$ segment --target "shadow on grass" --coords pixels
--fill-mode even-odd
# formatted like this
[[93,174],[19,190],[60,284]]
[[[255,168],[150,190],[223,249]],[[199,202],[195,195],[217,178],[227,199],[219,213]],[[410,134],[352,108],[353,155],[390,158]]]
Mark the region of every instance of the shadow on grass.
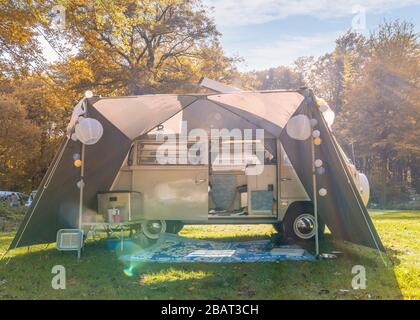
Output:
[[[343,251],[336,260],[300,261],[287,261],[276,263],[148,263],[125,264],[118,260],[118,253],[106,250],[106,240],[87,242],[81,262],[77,261],[76,254],[72,252],[59,252],[52,248],[34,252],[25,252],[21,249],[8,265],[0,263],[0,280],[6,281],[0,288],[0,299],[366,299],[370,298],[383,299],[402,299],[401,293],[392,268],[385,268],[379,258],[363,248],[333,241],[327,236],[321,242],[322,253],[337,250]],[[351,272],[353,265],[364,265],[367,273],[367,290],[353,290],[351,286],[353,276]],[[53,265],[65,265],[67,278],[66,290],[54,290],[51,286],[52,275],[51,270]],[[213,239],[219,241],[268,239],[264,237],[225,237]]]

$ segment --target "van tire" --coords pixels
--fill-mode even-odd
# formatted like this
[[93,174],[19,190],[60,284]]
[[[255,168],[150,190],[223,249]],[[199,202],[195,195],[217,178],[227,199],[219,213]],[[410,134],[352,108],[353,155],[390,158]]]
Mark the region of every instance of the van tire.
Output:
[[165,220],[148,220],[141,223],[141,230],[142,232],[147,238],[155,240],[159,238],[160,236],[166,232],[166,224]]
[[[315,222],[314,211],[313,206],[309,203],[297,203],[291,205],[288,209],[282,224],[283,230],[283,234],[286,239],[290,238],[297,242],[309,242],[315,240],[315,232],[314,228]],[[325,228],[325,224],[318,218],[318,234],[320,238],[324,233]]]
[[166,223],[166,232],[169,233],[174,234],[178,234],[182,229],[184,225],[181,221],[177,220],[167,220]]

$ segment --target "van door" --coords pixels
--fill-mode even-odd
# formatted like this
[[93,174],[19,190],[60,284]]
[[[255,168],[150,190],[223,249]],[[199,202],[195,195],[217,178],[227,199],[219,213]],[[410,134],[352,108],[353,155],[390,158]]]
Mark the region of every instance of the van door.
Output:
[[[146,141],[138,141],[136,145],[137,150],[136,155],[136,160],[133,166],[133,178],[132,185],[134,191],[142,192],[143,200],[143,213],[142,218],[150,220],[154,219],[173,220],[190,220],[199,221],[208,219],[208,164],[203,164],[179,163],[179,158],[183,154],[178,145],[174,149],[170,156],[177,157],[172,165],[170,160],[168,164],[159,164],[156,157],[160,143],[152,140]],[[194,143],[188,143],[187,148],[189,149]]]

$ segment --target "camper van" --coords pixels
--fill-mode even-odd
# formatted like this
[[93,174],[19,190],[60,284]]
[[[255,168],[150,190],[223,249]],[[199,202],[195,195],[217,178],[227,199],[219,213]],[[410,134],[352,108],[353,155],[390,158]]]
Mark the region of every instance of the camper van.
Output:
[[[278,231],[283,228],[286,235],[304,240],[314,237],[314,220],[311,202],[278,139],[271,136],[265,136],[264,142],[255,140],[232,139],[208,140],[208,147],[202,150],[214,149],[216,145],[219,150],[206,154],[209,160],[207,164],[192,164],[188,162],[180,164],[177,158],[181,152],[182,144],[173,145],[171,156],[176,158],[166,164],[159,164],[157,158],[158,151],[165,142],[159,142],[157,137],[160,133],[155,131],[134,141],[129,154],[112,187],[111,196],[117,197],[127,190],[140,194],[142,217],[146,220],[142,229],[145,235],[154,239],[164,232],[178,233],[184,224],[272,224]],[[235,150],[244,150],[247,143],[251,146],[252,153],[240,161],[235,161]],[[263,157],[258,157],[255,150],[263,147]],[[188,141],[187,148],[193,146],[194,142]]]

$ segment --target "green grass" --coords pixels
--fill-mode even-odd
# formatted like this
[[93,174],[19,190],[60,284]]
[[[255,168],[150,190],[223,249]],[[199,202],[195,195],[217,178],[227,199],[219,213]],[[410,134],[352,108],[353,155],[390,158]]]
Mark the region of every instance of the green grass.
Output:
[[[107,250],[105,241],[88,241],[82,261],[78,262],[73,252],[59,252],[52,246],[46,250],[44,246],[32,246],[29,252],[25,247],[8,254],[10,261],[6,266],[4,259],[0,264],[0,299],[404,299],[420,299],[420,212],[382,211],[372,211],[373,220],[386,247],[389,266],[385,267],[383,262],[373,250],[333,241],[327,236],[321,245],[323,252],[338,250],[344,252],[335,260],[322,260],[310,262],[300,262],[288,261],[277,263],[172,263],[144,263],[128,266],[119,261],[116,254]],[[186,226],[180,235],[197,238],[214,239],[220,241],[256,239],[269,237],[274,231],[271,226]],[[363,290],[353,290],[351,286],[352,275],[351,270],[354,265],[364,265],[367,273],[367,288]],[[59,264],[65,266],[67,281],[65,290],[55,290],[51,288],[52,267]],[[0,233],[0,254],[5,251],[13,237],[13,233]]]

